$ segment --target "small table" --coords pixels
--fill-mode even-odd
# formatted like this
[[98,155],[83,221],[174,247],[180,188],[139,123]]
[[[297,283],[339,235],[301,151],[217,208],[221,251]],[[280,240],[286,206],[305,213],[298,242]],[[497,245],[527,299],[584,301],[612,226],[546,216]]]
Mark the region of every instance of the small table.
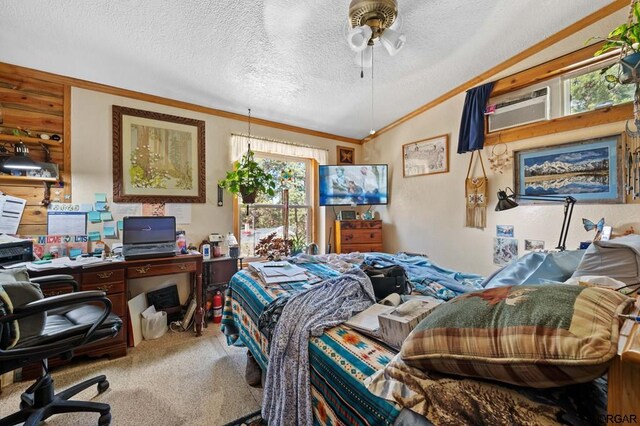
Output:
[[[608,405],[607,409],[608,415],[613,417],[604,423],[629,424],[640,424],[640,324],[636,323],[625,337],[625,327],[623,326],[619,350],[608,372]],[[640,297],[639,295],[635,306],[640,306]],[[634,315],[639,315],[637,308]]]
[[[231,278],[238,270],[242,268],[242,257],[237,257],[237,258],[224,256],[205,260],[203,262],[203,276],[202,281],[203,285],[202,292],[203,299],[201,301],[201,306],[206,306],[206,295],[208,290],[212,288],[219,289],[224,288],[228,283]],[[224,290],[222,293],[224,308]],[[203,326],[208,327],[206,320]]]

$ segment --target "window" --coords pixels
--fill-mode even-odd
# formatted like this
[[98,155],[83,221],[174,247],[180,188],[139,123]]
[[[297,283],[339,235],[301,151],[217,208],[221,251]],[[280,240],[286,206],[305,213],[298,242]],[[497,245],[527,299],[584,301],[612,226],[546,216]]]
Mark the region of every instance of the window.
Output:
[[[512,98],[524,100],[526,94],[543,87],[549,87],[548,104],[549,117],[539,115],[539,109],[530,108],[530,104],[521,101],[521,108],[516,111],[512,107],[509,111],[510,126],[495,127],[492,132],[486,126],[485,137],[485,145],[504,143],[627,120],[633,116],[633,85],[618,85],[610,89],[601,71],[610,65],[614,65],[605,72],[617,76],[618,69],[616,64],[619,54],[613,50],[595,58],[594,54],[601,46],[600,42],[579,50],[496,81],[492,93],[490,103],[495,104]],[[527,114],[534,113],[536,120],[529,119]]]
[[565,76],[563,77],[564,87],[564,115],[570,115],[595,110],[599,108],[617,105],[633,101],[635,86],[631,85],[618,84],[612,87],[611,84],[606,82],[603,73],[610,75],[618,76],[620,72],[620,64],[610,62],[598,64]]
[[247,206],[239,204],[240,241],[241,253],[243,257],[255,257],[254,247],[261,239],[274,232],[279,236],[283,235],[284,227],[283,214],[284,216],[283,191],[284,187],[280,182],[280,178],[285,171],[291,173],[292,179],[287,185],[289,192],[289,201],[288,234],[293,243],[293,251],[302,250],[311,239],[311,232],[313,212],[311,206],[311,160],[256,153],[256,159],[263,168],[274,176],[277,182],[276,193],[273,197],[266,194],[261,194],[256,198],[256,203],[251,205],[247,214]]

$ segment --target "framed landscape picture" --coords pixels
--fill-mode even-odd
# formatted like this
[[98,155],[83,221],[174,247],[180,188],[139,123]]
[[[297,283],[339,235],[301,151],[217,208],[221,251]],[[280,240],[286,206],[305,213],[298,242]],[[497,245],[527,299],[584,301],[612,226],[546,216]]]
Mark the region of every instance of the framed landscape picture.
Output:
[[205,168],[205,125],[203,121],[113,105],[113,174],[114,202],[174,203],[206,203]]
[[431,138],[418,141],[403,145],[403,161],[404,177],[441,173],[449,172],[449,135],[442,135]]
[[[514,177],[515,193],[525,195],[553,195],[562,196],[571,195],[580,203],[615,203],[622,202],[621,165],[621,136],[616,135],[579,142],[514,152]],[[518,200],[519,203],[533,203],[532,201]]]

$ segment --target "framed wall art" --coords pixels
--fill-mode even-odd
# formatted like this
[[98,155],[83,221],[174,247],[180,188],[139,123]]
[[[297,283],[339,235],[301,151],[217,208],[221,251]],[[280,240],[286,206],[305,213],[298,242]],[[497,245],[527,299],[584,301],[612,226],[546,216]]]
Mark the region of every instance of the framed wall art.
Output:
[[[560,196],[571,195],[580,203],[622,203],[621,162],[621,135],[614,135],[572,143],[518,151],[514,151],[514,192],[518,194],[542,196],[549,195]],[[518,200],[519,203],[533,203],[532,201]]]
[[204,121],[113,105],[113,178],[114,202],[174,203],[206,203],[205,168],[205,125]]
[[347,147],[337,146],[337,165],[351,165],[355,164],[355,149]]
[[431,174],[444,173],[449,171],[449,134],[405,144],[402,148],[403,152],[403,161],[404,177],[408,177]]

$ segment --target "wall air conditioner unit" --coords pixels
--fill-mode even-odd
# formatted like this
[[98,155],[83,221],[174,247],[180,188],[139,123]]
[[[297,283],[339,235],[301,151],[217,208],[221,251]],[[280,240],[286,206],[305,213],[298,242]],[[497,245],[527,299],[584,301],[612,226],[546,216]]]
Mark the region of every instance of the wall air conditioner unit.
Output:
[[489,132],[493,132],[539,121],[549,120],[550,116],[550,102],[549,87],[544,87],[537,90],[529,92],[523,96],[510,100],[497,103],[494,107],[496,111],[488,115],[488,124]]

